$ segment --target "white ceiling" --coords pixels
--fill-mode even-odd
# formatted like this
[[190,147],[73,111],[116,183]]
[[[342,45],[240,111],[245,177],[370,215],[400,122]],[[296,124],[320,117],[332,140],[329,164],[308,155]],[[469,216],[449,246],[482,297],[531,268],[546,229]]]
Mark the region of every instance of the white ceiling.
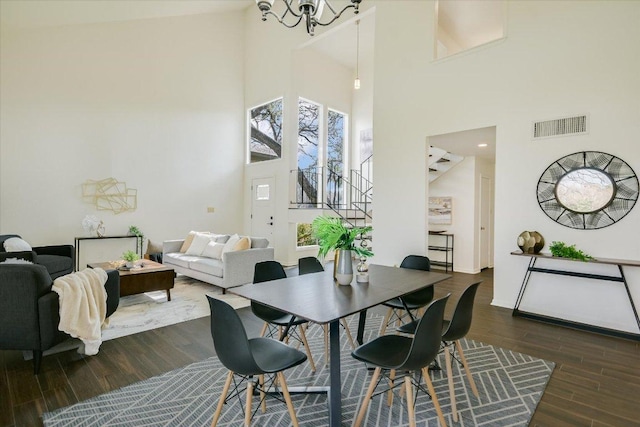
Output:
[[[428,142],[431,145],[462,156],[474,156],[490,160],[495,162],[495,152],[496,130],[495,126],[477,129],[462,131],[439,135],[430,136]],[[487,144],[487,147],[477,147],[482,143]]]

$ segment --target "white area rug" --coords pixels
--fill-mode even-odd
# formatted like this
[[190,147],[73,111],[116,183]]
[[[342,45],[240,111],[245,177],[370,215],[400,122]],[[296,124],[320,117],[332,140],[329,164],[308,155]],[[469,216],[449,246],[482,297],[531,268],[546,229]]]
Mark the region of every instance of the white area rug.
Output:
[[[171,291],[171,301],[167,301],[166,291],[156,291],[143,294],[121,297],[118,309],[109,319],[109,324],[103,331],[102,336],[105,341],[207,316],[211,313],[205,294],[226,302],[236,309],[250,306],[250,300],[231,294],[222,294],[222,289],[209,284],[180,275],[175,279],[174,287]],[[44,355],[53,354],[78,348],[80,344],[80,340],[71,338],[45,351]],[[31,351],[22,352],[26,361],[32,359]]]
[[171,301],[167,301],[166,291],[159,291],[122,297],[118,309],[109,319],[109,325],[103,331],[103,342],[108,340],[207,316],[210,312],[209,306],[205,294],[225,301],[237,309],[250,306],[249,300],[230,294],[222,294],[222,289],[181,275],[176,278],[174,287],[171,291]]

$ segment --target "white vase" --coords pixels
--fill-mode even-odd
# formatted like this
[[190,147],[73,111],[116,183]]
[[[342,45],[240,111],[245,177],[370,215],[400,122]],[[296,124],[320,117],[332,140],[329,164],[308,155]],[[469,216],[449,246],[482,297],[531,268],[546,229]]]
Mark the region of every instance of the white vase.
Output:
[[350,250],[336,250],[335,265],[336,269],[336,273],[335,275],[337,283],[341,285],[348,285],[352,282],[353,278],[353,270],[352,259]]

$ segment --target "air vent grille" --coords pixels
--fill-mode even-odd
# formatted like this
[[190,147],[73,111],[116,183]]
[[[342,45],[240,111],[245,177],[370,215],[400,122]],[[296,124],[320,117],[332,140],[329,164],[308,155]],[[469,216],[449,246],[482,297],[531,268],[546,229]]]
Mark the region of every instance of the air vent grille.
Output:
[[561,136],[581,134],[587,133],[587,115],[582,115],[580,116],[570,117],[537,122],[533,123],[533,139]]

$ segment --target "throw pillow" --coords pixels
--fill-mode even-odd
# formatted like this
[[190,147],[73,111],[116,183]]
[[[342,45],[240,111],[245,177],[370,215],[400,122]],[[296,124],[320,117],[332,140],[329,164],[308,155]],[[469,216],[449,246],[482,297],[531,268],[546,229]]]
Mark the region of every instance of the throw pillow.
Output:
[[157,243],[150,240],[148,240],[147,249],[146,253],[149,254],[162,253],[163,251],[162,243]]
[[240,251],[249,249],[251,246],[251,241],[249,237],[246,236],[241,238],[240,239],[236,244],[233,249],[233,251]]
[[230,237],[224,245],[223,252],[223,254],[227,252],[233,251],[236,244],[239,242],[240,238],[238,235],[239,234],[235,234],[231,236]]
[[191,231],[187,236],[184,241],[180,249],[180,253],[185,253],[191,244],[195,236],[196,232],[197,231]]
[[192,243],[186,251],[185,254],[189,255],[193,255],[200,256],[209,242],[211,241],[211,237],[209,234],[201,233],[195,233]]
[[225,245],[223,243],[219,243],[212,241],[207,245],[202,253],[202,256],[215,259],[221,259],[223,249]]
[[32,251],[31,246],[27,242],[20,238],[16,237],[12,237],[4,241],[4,247],[7,252],[15,252]]

